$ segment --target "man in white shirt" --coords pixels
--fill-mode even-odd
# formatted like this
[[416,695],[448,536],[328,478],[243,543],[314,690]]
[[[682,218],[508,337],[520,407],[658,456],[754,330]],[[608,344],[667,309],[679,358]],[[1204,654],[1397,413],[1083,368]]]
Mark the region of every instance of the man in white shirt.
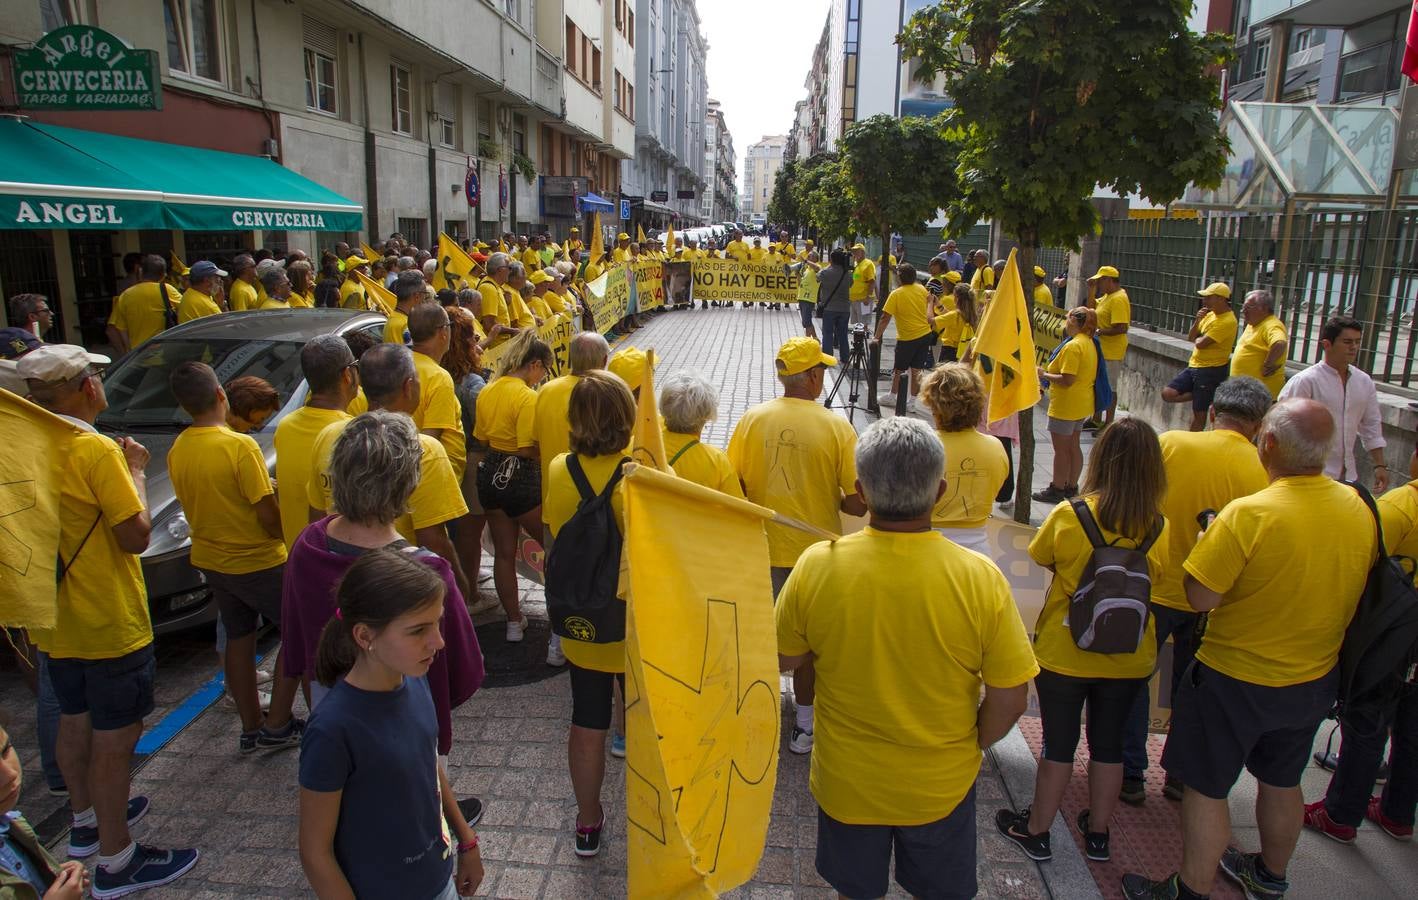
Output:
[[1339,480],[1352,481],[1358,478],[1354,450],[1356,436],[1373,460],[1375,493],[1386,491],[1389,481],[1383,452],[1386,442],[1383,436],[1375,385],[1370,376],[1353,365],[1361,349],[1362,327],[1358,320],[1347,316],[1332,316],[1324,325],[1321,334],[1322,360],[1307,368],[1286,383],[1279,396],[1281,400],[1296,397],[1313,399],[1327,407],[1334,418],[1336,426],[1324,468],[1325,474]]

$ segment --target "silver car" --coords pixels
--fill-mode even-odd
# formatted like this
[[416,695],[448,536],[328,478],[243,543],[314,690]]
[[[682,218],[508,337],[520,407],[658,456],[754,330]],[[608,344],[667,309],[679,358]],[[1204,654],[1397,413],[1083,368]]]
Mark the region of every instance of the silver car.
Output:
[[309,393],[300,368],[300,352],[305,342],[321,334],[366,331],[381,341],[385,318],[379,314],[337,309],[302,309],[289,311],[237,312],[198,319],[163,332],[118,361],[103,378],[110,407],[96,419],[97,429],[112,436],[126,435],[142,443],[152,454],[146,472],[152,530],[149,545],[141,557],[154,631],[160,635],[215,621],[216,609],[201,573],[191,566],[189,528],[167,474],[167,454],[178,434],[191,422],[175,401],[169,386],[169,373],[180,362],[194,360],[210,364],[223,384],[246,374],[264,378],[278,391],[282,408],[253,434],[274,471],[273,435],[280,418],[305,404]]

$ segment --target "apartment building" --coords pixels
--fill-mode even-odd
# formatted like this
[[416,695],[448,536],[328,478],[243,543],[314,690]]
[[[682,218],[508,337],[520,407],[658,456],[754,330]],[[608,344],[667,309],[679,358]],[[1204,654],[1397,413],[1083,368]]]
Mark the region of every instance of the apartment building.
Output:
[[705,189],[702,200],[703,217],[712,224],[739,220],[739,209],[737,185],[737,164],[732,136],[728,128],[721,103],[716,100],[708,99],[704,134],[705,146],[705,171],[709,184]]
[[765,220],[777,172],[782,167],[787,139],[787,135],[765,137],[748,147],[745,158],[743,191],[741,197],[740,211],[745,220],[761,222]]

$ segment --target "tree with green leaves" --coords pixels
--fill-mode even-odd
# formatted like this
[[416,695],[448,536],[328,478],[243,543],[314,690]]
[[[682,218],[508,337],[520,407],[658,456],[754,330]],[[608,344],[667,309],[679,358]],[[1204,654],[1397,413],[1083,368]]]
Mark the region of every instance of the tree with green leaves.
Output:
[[776,173],[772,193],[767,210],[767,219],[795,234],[802,220],[795,191],[799,165],[798,160],[787,160]]
[[797,163],[793,187],[794,201],[803,222],[816,233],[818,242],[824,245],[835,239],[848,239],[853,235],[852,212],[847,196],[847,182],[839,159],[835,153],[821,153]]
[[[943,204],[950,234],[961,236],[978,221],[990,219],[1020,244],[1019,271],[1031,272],[1037,246],[1077,246],[1078,237],[1099,230],[1098,214],[1090,201],[1099,186],[1165,204],[1177,198],[1191,182],[1208,187],[1219,184],[1229,149],[1216,117],[1221,105],[1219,74],[1230,57],[1231,39],[1223,34],[1194,35],[1187,26],[1192,0],[947,0],[917,12],[897,40],[907,57],[915,58],[918,79],[944,75],[945,89],[955,101],[947,131],[957,150],[954,164],[959,189]],[[1020,490],[1014,518],[1028,522],[1033,458],[1032,415],[1021,412]]]

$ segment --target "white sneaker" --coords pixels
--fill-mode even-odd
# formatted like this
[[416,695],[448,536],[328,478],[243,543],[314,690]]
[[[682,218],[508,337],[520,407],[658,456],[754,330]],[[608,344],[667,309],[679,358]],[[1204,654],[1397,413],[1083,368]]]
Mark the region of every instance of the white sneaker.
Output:
[[[268,712],[271,701],[271,696],[269,692],[258,690],[258,700],[262,713]],[[236,708],[236,703],[234,698],[229,692],[224,689],[222,697],[224,703],[232,708]]]
[[506,628],[506,641],[510,643],[516,643],[521,642],[524,638],[526,628],[528,623],[524,615],[519,621],[514,621],[508,620]]
[[897,401],[897,395],[893,393],[878,394],[877,402],[880,407],[891,407],[893,410]]
[[546,660],[547,666],[560,667],[566,665],[567,661],[566,657],[562,649],[560,636],[552,632],[549,640]]
[[813,745],[813,732],[809,730],[805,730],[794,726],[789,744],[789,750],[793,753],[801,755],[812,753]]
[[494,573],[492,569],[484,567],[480,567],[478,573],[477,582],[481,584],[490,581],[494,578]]

